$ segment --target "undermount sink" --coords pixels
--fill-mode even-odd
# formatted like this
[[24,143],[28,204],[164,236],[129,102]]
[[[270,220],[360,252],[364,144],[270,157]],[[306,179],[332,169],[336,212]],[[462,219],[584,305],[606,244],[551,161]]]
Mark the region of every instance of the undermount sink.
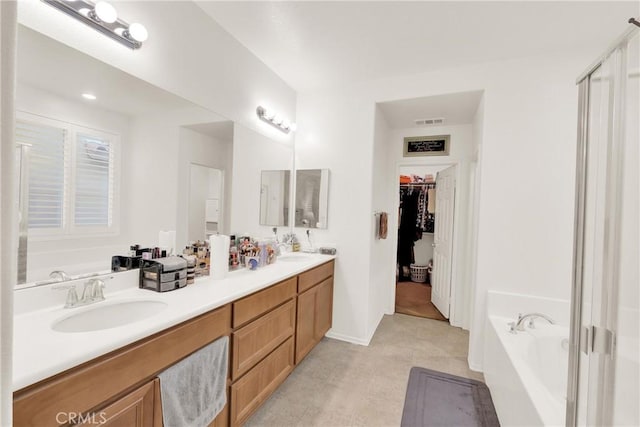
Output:
[[289,262],[303,262],[311,259],[312,257],[308,255],[282,255],[276,260],[280,261]]
[[52,324],[52,329],[59,332],[71,333],[95,331],[113,328],[126,325],[152,316],[166,309],[167,304],[161,301],[149,300],[136,300],[132,301],[124,301],[112,303],[99,303],[95,306],[79,312],[70,315],[56,321]]

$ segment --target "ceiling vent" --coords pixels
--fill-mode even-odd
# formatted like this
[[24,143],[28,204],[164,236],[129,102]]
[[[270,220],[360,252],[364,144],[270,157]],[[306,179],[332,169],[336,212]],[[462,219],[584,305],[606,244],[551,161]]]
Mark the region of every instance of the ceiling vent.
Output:
[[430,118],[428,119],[419,119],[415,120],[415,124],[419,126],[438,125],[443,125],[445,120],[444,118]]

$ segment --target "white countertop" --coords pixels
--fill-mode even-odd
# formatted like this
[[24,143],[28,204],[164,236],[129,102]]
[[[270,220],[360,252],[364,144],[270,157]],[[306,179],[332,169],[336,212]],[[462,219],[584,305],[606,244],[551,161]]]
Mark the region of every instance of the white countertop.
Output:
[[[231,272],[224,279],[216,280],[206,277],[196,279],[195,283],[174,291],[159,293],[138,288],[138,271],[111,274],[112,279],[106,282],[105,301],[78,308],[63,309],[65,291],[53,292],[50,285],[15,291],[14,343],[13,350],[13,391],[18,390],[71,368],[219,307],[335,258],[335,256],[312,254],[287,254],[291,259],[278,261],[255,271],[243,270]],[[54,322],[71,314],[97,307],[102,304],[112,304],[122,300],[160,300],[168,305],[164,310],[150,317],[118,327],[88,332],[59,332],[51,329]],[[296,255],[301,259],[293,260]]]

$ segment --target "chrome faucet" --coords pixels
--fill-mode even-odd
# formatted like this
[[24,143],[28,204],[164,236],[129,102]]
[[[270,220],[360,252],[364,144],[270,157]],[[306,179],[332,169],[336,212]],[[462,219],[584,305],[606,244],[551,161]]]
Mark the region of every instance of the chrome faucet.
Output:
[[71,276],[68,275],[65,271],[59,270],[55,270],[50,273],[49,277],[58,281],[67,281],[71,280]]
[[519,331],[523,331],[526,329],[524,324],[526,320],[529,320],[528,324],[527,324],[530,329],[534,329],[535,325],[534,321],[538,318],[542,318],[551,324],[555,324],[554,320],[548,316],[541,313],[530,313],[525,315],[519,314],[518,317],[518,321],[509,323],[509,331],[514,334]]
[[99,279],[91,279],[85,283],[81,299],[78,298],[76,287],[74,284],[53,286],[52,290],[68,290],[67,296],[64,308],[73,308],[82,306],[105,300],[104,293],[104,289],[105,285],[103,280]]

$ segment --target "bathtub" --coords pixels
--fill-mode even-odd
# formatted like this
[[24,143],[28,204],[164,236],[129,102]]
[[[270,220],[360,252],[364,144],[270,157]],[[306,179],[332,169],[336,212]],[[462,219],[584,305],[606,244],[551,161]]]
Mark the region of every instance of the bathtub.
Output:
[[565,326],[549,325],[542,319],[535,320],[536,329],[527,328],[516,334],[510,333],[508,325],[513,319],[489,315],[487,322],[484,358],[484,370],[485,380],[490,390],[498,416],[502,426],[564,426],[568,369],[568,348],[569,328]]

